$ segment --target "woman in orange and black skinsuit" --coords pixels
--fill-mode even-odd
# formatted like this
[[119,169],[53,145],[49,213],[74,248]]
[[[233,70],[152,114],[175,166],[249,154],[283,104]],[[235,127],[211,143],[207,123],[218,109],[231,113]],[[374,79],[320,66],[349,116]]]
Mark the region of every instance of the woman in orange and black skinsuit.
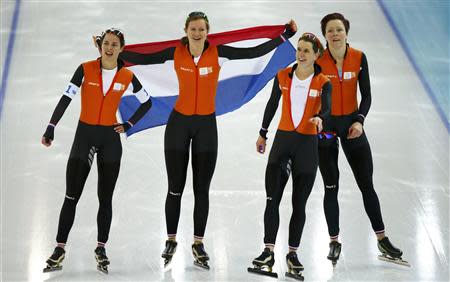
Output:
[[[97,246],[95,253],[99,268],[102,272],[107,272],[108,259],[105,250],[105,245],[108,240],[112,216],[112,198],[117,178],[119,173],[122,149],[119,133],[125,132],[142,118],[151,107],[151,101],[150,97],[134,74],[123,66],[123,62],[118,57],[125,44],[124,36],[122,32],[116,29],[107,29],[100,38],[100,45],[101,55],[99,59],[82,63],[76,71],[54,111],[49,124],[42,138],[42,144],[48,147],[52,144],[54,137],[54,129],[77,92],[81,91],[81,114],[67,165],[66,180],[66,194],[60,215],[56,240],[58,245],[48,260],[44,272],[62,269],[61,263],[65,255],[65,246],[74,220],[77,204],[80,198],[95,155],[97,153],[99,208],[97,218],[98,229]],[[141,106],[129,120],[121,124],[117,123],[116,114],[121,98],[126,93],[134,96],[141,102]]]
[[176,250],[177,245],[176,238],[181,206],[181,200],[185,185],[190,151],[190,146],[192,155],[193,187],[195,201],[194,210],[194,242],[192,246],[193,255],[198,265],[207,268],[208,255],[204,249],[203,240],[206,227],[209,209],[209,192],[210,184],[215,168],[218,143],[215,110],[215,99],[221,65],[227,60],[254,58],[267,54],[295,34],[296,28],[295,22],[291,20],[286,26],[285,32],[280,36],[257,46],[250,48],[237,48],[225,45],[214,45],[209,43],[207,39],[210,25],[207,16],[202,12],[192,12],[186,18],[184,30],[186,35],[177,46],[168,48],[152,54],[142,54],[125,51],[120,55],[124,60],[136,65],[159,64],[173,59],[179,86],[179,95],[167,123],[164,140],[164,148],[168,182],[168,190],[165,207],[167,234],[166,246],[162,255],[167,266]]
[[[321,66],[323,74],[329,78],[332,84],[331,107],[331,117],[326,123],[324,130],[328,134],[322,134],[319,143],[319,165],[325,187],[324,208],[330,239],[330,251],[328,257],[334,263],[338,260],[342,245],[338,242],[339,230],[339,208],[338,204],[339,176],[338,162],[339,140],[362,195],[365,209],[377,238],[380,251],[394,258],[400,258],[403,252],[392,245],[385,235],[385,228],[382,218],[379,200],[373,186],[373,164],[371,151],[367,137],[363,127],[366,118],[371,104],[371,91],[367,59],[362,51],[352,48],[347,42],[347,37],[350,26],[349,21],[342,15],[338,13],[333,13],[325,16],[321,21],[321,30],[327,42],[327,48],[322,57],[316,62]],[[361,100],[358,106],[357,95],[357,87],[358,83],[361,95]]]
[[330,111],[330,105],[331,83],[321,72],[320,68],[315,62],[324,49],[316,36],[310,33],[304,33],[299,40],[296,55],[297,63],[293,66],[279,71],[274,81],[272,93],[265,110],[261,130],[256,144],[258,153],[264,153],[265,151],[268,128],[276,112],[281,97],[282,99],[282,112],[280,121],[269,156],[265,177],[265,184],[267,200],[264,216],[264,240],[265,248],[261,255],[253,260],[254,268],[249,268],[250,272],[273,276],[271,269],[274,264],[274,249],[279,223],[279,207],[285,186],[284,182],[286,163],[291,159],[293,185],[292,200],[292,214],[289,226],[289,244],[286,259],[289,274],[298,278],[304,266],[298,260],[297,253],[306,217],[305,209],[308,198],[312,190],[318,167],[318,140],[317,135],[322,129],[322,122],[328,118]]

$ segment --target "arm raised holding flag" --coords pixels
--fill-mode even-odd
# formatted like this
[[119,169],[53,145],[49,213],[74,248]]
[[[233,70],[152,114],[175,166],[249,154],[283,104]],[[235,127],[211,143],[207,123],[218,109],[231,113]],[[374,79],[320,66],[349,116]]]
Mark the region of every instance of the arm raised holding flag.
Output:
[[[207,16],[201,12],[191,12],[188,17],[185,24],[186,35],[176,47],[174,53],[174,67],[178,80],[178,98],[167,122],[164,145],[166,165],[168,176],[168,190],[165,208],[168,239],[162,256],[167,264],[171,259],[175,251],[177,230],[180,213],[181,198],[185,185],[189,155],[189,147],[192,146],[193,187],[195,200],[194,213],[194,229],[192,250],[196,265],[207,268],[209,257],[204,248],[203,242],[209,210],[209,190],[216,163],[217,155],[216,92],[218,87],[219,75],[222,65],[226,60],[251,59],[268,53],[284,42],[285,38],[279,35],[269,41],[252,48],[239,48],[226,46],[219,42],[214,43],[207,40],[210,25]],[[291,21],[283,35],[289,37],[296,33],[296,22]]]
[[271,40],[261,44],[254,47],[244,48],[233,47],[225,45],[217,45],[219,57],[223,57],[231,60],[240,59],[249,59],[259,57],[264,55],[268,53],[290,38],[295,34],[297,30],[297,26],[294,20],[291,19],[285,26],[285,31],[279,36]]
[[[268,53],[293,36],[297,30],[297,26],[294,20],[291,19],[285,26],[285,31],[280,35],[268,41],[253,47],[245,48],[232,47],[224,44],[228,43],[225,36],[219,36],[222,34],[213,35],[211,40],[207,40],[205,41],[197,47],[188,47],[191,48],[197,48],[201,49],[200,53],[210,45],[216,45],[219,58],[223,58],[231,60],[240,59],[249,59],[262,56]],[[183,37],[180,42],[176,40],[158,43],[146,43],[127,46],[120,56],[128,65],[140,65],[161,64],[170,60],[174,60],[174,53],[177,44],[190,45],[189,42],[188,37]],[[240,33],[250,32],[251,28],[246,30],[242,30]],[[169,45],[169,47],[159,50],[163,45]],[[98,36],[95,40],[97,46]],[[207,28],[209,32],[209,22]],[[190,44],[195,46],[195,42]],[[229,34],[233,32],[228,32]]]
[[[294,35],[297,29],[295,21],[291,20],[286,25],[270,26],[261,26],[213,34],[206,34],[201,43],[197,42],[198,38],[189,41],[187,36],[177,40],[129,45],[125,47],[120,56],[126,64],[139,78],[144,86],[150,87],[154,90],[152,95],[153,109],[134,127],[127,131],[128,136],[145,129],[166,124],[170,114],[174,107],[179,110],[181,105],[186,105],[188,98],[183,90],[186,83],[197,82],[195,75],[188,78],[179,72],[193,72],[194,68],[181,67],[178,63],[185,48],[195,67],[195,60],[199,61],[202,54],[211,52],[217,54],[215,60],[217,65],[212,75],[220,73],[216,82],[211,89],[211,95],[199,100],[191,99],[190,112],[194,111],[194,103],[209,104],[208,112],[214,112],[220,115],[236,110],[249,101],[276,75],[277,71],[295,61],[295,49],[287,39]],[[120,113],[125,120],[130,117],[139,104],[134,97],[124,96],[120,108]],[[213,70],[212,66],[198,70],[202,76]],[[204,28],[209,32],[209,21]],[[189,31],[185,25],[186,35]]]

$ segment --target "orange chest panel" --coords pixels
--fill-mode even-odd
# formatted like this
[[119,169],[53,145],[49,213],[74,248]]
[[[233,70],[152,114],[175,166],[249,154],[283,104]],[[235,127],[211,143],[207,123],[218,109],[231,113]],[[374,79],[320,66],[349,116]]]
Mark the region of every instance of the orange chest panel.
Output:
[[295,128],[292,117],[291,91],[292,79],[288,74],[292,71],[292,67],[290,67],[280,71],[277,75],[282,95],[282,113],[278,129],[288,131],[296,131],[303,134],[312,135],[317,134],[317,130],[314,124],[310,123],[309,119],[320,113],[321,105],[321,98],[323,85],[329,80],[322,74],[315,75],[312,80],[309,89],[303,116],[297,128]]
[[81,87],[81,111],[80,120],[88,124],[95,125],[104,125],[108,126],[117,123],[116,114],[121,98],[131,82],[134,73],[123,67],[118,70],[113,80],[109,89],[105,95],[103,94],[103,90],[101,68],[99,60],[89,62],[83,63],[84,80]]
[[331,111],[331,115],[337,116],[350,114],[358,110],[357,91],[358,78],[361,64],[362,52],[358,50],[348,47],[346,56],[345,56],[342,68],[342,77],[340,78],[336,64],[330,54],[329,50],[325,51],[323,56],[316,61],[320,66],[324,75],[331,80],[332,85],[331,104],[332,102]]
[[176,49],[174,55],[174,66],[177,74],[179,86],[179,94],[175,106],[175,110],[186,115],[208,115],[215,112],[215,99],[220,69],[218,61],[218,54],[216,46],[210,46],[203,52],[196,66],[187,46],[179,45]]

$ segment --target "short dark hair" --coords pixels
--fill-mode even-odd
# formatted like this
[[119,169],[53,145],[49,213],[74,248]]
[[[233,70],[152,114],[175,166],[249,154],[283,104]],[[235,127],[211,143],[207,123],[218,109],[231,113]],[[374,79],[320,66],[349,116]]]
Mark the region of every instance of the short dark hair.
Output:
[[125,46],[125,42],[124,35],[122,31],[116,28],[110,28],[102,32],[102,33],[100,37],[100,42],[96,42],[100,44],[98,45],[101,46],[106,35],[107,34],[112,34],[116,35],[119,39],[120,43],[120,47],[121,47]]
[[326,26],[329,21],[334,20],[341,20],[345,28],[346,34],[348,34],[350,27],[350,23],[342,14],[338,13],[331,13],[322,18],[321,22],[321,30],[324,37],[326,33]]

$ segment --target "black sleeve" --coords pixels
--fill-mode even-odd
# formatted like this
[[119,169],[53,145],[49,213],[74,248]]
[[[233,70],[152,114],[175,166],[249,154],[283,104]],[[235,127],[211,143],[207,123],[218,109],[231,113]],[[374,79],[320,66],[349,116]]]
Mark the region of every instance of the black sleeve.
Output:
[[69,105],[72,100],[71,98],[63,94],[57,105],[54,111],[50,120],[50,123],[56,126],[59,121],[62,117],[65,111]]
[[77,86],[77,87],[81,87],[82,82],[84,75],[84,70],[82,65],[80,65],[75,72],[70,82]]
[[293,31],[287,23],[285,26],[285,31],[279,36],[271,40],[254,47],[248,48],[240,48],[232,47],[224,45],[217,45],[219,57],[223,57],[227,58],[231,60],[236,59],[249,59],[262,56],[268,53],[297,33]]
[[249,59],[262,56],[268,53],[284,42],[282,38],[280,36],[257,46],[249,48],[240,48],[223,45],[217,45],[219,57],[224,57],[231,60],[238,59]]
[[133,93],[137,93],[138,92],[142,89],[142,85],[135,75],[133,73],[133,77],[131,82],[133,86]]
[[363,124],[366,117],[369,111],[371,104],[371,93],[369,73],[368,65],[366,57],[363,52],[361,60],[361,69],[358,77],[359,87],[361,95],[361,99],[359,107],[358,115],[355,117],[355,121],[359,121]]
[[[69,105],[72,100],[69,96],[63,95],[56,106],[54,111],[50,120],[50,123],[56,126],[59,121],[62,117],[65,111]],[[81,64],[76,70],[70,82],[77,86],[77,87],[81,87],[82,79],[83,81],[84,73],[83,67]]]
[[[265,110],[262,124],[262,128],[267,130],[275,114],[278,107],[279,101],[281,97],[281,90],[279,86],[279,82],[277,76],[275,76],[274,82],[273,84],[271,96],[268,101]],[[264,137],[265,139],[265,136],[261,136]]]
[[236,59],[249,59],[262,56],[268,53],[284,42],[280,36],[257,46],[249,48],[240,48],[223,45],[217,46],[218,52],[219,57],[223,57],[227,58],[231,60]]
[[129,122],[133,124],[134,125],[149,111],[152,105],[152,102],[150,97],[146,102],[142,103],[140,106],[129,120]]
[[330,81],[329,81],[324,84],[322,88],[321,101],[321,109],[319,115],[323,122],[324,121],[330,117],[331,109],[331,97],[332,85]]
[[[152,102],[150,97],[146,102],[142,103],[140,106],[133,115],[128,121],[134,125],[148,112],[152,105]],[[137,77],[133,74],[132,82],[131,82],[133,86],[133,93],[136,93],[140,91],[143,87]]]
[[128,51],[124,51],[120,53],[119,58],[127,62],[137,65],[161,64],[166,61],[174,59],[174,52],[176,47],[171,47],[155,53],[144,54]]

